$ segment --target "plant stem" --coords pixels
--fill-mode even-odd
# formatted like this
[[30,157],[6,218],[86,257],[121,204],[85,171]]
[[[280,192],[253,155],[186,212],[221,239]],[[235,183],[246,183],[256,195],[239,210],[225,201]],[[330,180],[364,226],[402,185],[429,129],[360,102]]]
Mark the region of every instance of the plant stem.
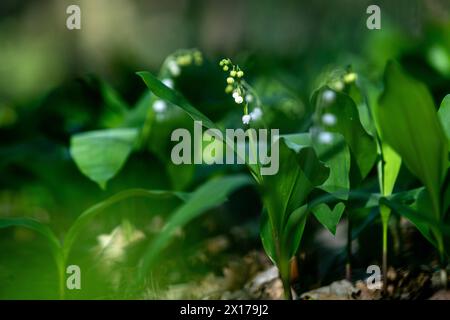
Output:
[[57,263],[58,275],[59,296],[60,301],[65,299],[65,265],[66,265],[62,250],[61,248],[60,256],[56,259],[59,259],[55,262]]
[[292,295],[290,283],[290,263],[285,261],[284,261],[280,263],[280,265],[279,270],[283,286],[285,299],[288,300],[292,300]]
[[286,300],[292,300],[292,294],[290,285],[289,280],[288,278],[287,282],[285,281],[283,281],[284,295]]
[[444,243],[442,233],[439,231],[435,231],[435,235],[438,247],[440,262],[440,269],[441,267],[440,273],[440,277],[441,285],[443,289],[447,289],[447,283],[448,281],[446,269],[446,261]]
[[444,290],[447,290],[448,286],[448,277],[446,267],[444,266],[445,267],[441,267],[440,274],[440,280]]
[[387,280],[388,260],[388,245],[387,247],[388,239],[388,223],[387,221],[383,221],[383,226],[382,224],[383,232],[383,244],[382,255],[382,259],[383,285],[383,290],[386,290],[387,286]]

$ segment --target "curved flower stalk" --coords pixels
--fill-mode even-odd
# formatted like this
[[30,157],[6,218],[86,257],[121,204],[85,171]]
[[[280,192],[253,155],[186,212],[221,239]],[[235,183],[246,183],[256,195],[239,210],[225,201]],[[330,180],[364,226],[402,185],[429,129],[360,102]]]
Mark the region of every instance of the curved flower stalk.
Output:
[[[232,95],[235,103],[239,105],[243,105],[243,112],[242,121],[244,125],[249,125],[251,121],[259,121],[263,116],[262,106],[259,97],[252,87],[244,80],[244,72],[238,65],[234,65],[228,57],[227,59],[222,59],[219,64],[222,68],[223,71],[227,73],[225,92]],[[249,112],[250,105],[253,109]]]
[[[337,175],[342,162],[347,163],[349,158],[346,154],[340,154],[340,158],[328,157],[327,162],[333,170],[318,159],[317,150],[327,154],[329,150],[324,150],[312,143],[309,134],[299,134],[294,137],[284,136],[275,142],[279,144],[279,160],[280,168],[276,174],[263,176],[260,173],[261,165],[248,165],[249,169],[261,190],[265,209],[262,216],[260,229],[261,239],[265,250],[268,255],[277,266],[284,286],[286,299],[292,297],[290,284],[291,276],[291,263],[298,251],[308,215],[311,211],[321,223],[333,233],[344,209],[343,204],[337,203],[332,210],[325,204],[319,201],[308,203],[310,194],[317,188],[321,188],[324,192],[329,192],[337,187],[335,181],[340,179]],[[243,111],[243,116],[250,116],[250,120],[247,125],[251,125],[263,116],[261,105],[258,96],[248,84],[243,79],[243,71],[232,63],[230,59],[224,59],[219,63],[223,70],[227,73],[226,90],[232,97],[235,90],[234,98],[236,105],[242,105],[246,96]],[[217,125],[188,102],[182,95],[166,86],[159,80],[148,72],[138,73],[151,91],[157,96],[181,108],[194,120],[201,120],[205,128],[218,129]],[[255,152],[255,141],[249,140],[249,147],[251,152]],[[331,202],[336,203],[335,197]]]

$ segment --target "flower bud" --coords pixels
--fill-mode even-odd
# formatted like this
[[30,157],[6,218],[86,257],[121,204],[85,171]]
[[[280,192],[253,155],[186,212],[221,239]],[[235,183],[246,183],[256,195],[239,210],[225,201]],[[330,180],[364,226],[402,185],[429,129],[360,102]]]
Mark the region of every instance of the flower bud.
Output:
[[233,88],[233,86],[231,85],[227,85],[225,89],[225,93],[229,94],[230,93],[232,92]]
[[355,82],[357,78],[357,74],[353,72],[351,73],[349,73],[344,76],[344,81],[347,85],[348,84]]

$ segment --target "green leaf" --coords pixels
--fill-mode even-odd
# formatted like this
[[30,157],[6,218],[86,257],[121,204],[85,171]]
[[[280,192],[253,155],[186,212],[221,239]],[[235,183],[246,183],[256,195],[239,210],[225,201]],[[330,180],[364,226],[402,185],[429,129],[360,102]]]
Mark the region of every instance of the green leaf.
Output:
[[106,111],[102,115],[99,121],[101,125],[111,128],[115,127],[121,124],[128,113],[129,108],[126,102],[122,98],[117,91],[113,88],[106,82],[98,79],[100,92],[102,96]]
[[415,210],[407,206],[397,202],[384,198],[380,200],[380,205],[384,205],[388,207],[392,210],[405,217],[413,223],[421,233],[433,246],[437,247],[437,245],[430,226],[439,226],[429,215],[421,213],[421,211]]
[[358,110],[353,100],[346,94],[338,92],[335,93],[335,99],[331,102],[324,102],[322,98],[324,92],[331,89],[324,87],[315,92],[313,99],[313,103],[319,108],[325,110],[322,112],[334,115],[337,123],[328,125],[324,124],[324,129],[328,132],[334,132],[339,133],[343,136],[349,147],[351,154],[354,159],[356,166],[351,168],[353,179],[357,182],[365,178],[372,168],[376,160],[376,145],[374,141],[361,124]]
[[311,208],[311,210],[318,221],[325,227],[335,236],[337,225],[339,222],[345,209],[345,203],[340,202],[334,206],[332,211],[327,204],[323,203]]
[[260,226],[260,236],[263,246],[264,249],[269,258],[271,259],[273,263],[276,263],[277,255],[276,253],[275,242],[273,238],[274,231],[270,222],[269,217],[267,210],[263,210],[261,217]]
[[150,267],[154,264],[159,253],[165,248],[172,238],[175,230],[182,227],[191,221],[207,211],[223,203],[227,198],[227,196],[239,188],[251,183],[249,177],[242,175],[235,175],[214,179],[209,181],[202,185],[192,193],[188,201],[179,207],[171,216],[161,231],[148,248],[142,258],[139,271],[139,280],[143,278]]
[[[284,232],[287,224],[293,223],[290,217],[292,213],[296,212],[299,207],[303,206],[310,192],[316,187],[324,183],[327,179],[329,174],[329,170],[317,157],[312,147],[301,146],[289,141],[285,138],[280,138],[279,143],[279,169],[277,174],[263,177],[263,201],[268,214],[267,220],[263,219],[262,229],[263,244],[271,242],[274,245],[264,245],[271,250],[267,253],[278,264],[286,262],[284,260],[290,258],[285,256],[287,253],[296,251],[298,248],[293,247],[296,241],[290,244],[286,243],[289,239],[285,238]],[[301,228],[300,224],[297,228]]]
[[386,66],[385,75],[385,89],[374,109],[374,116],[379,127],[381,139],[391,146],[401,157],[403,161],[412,173],[417,176],[426,187],[430,193],[433,206],[433,212],[436,218],[440,216],[439,207],[439,197],[440,187],[447,167],[448,147],[446,138],[434,107],[432,98],[426,87],[421,83],[405,75],[398,64],[391,62]]
[[82,133],[74,135],[71,140],[70,152],[76,164],[81,172],[104,189],[108,180],[112,178],[117,174],[124,164],[129,155],[133,149],[138,135],[138,130],[130,128],[120,128],[116,129],[111,129]]
[[277,174],[273,175],[264,176],[263,189],[266,206],[273,224],[275,228],[279,231],[283,229],[288,215],[303,204],[310,192],[316,187],[324,183],[328,177],[329,173],[329,169],[318,159],[312,147],[305,147],[293,144],[284,138],[280,138],[279,143],[279,169]]
[[307,219],[309,211],[307,205],[303,205],[292,212],[289,216],[286,225],[284,229],[283,236],[284,240],[283,241],[286,247],[287,253],[287,259],[289,259],[295,255],[300,245],[301,240]]
[[445,132],[450,146],[450,94],[446,95],[441,104],[438,113],[442,126]]
[[166,86],[149,72],[136,72],[143,80],[147,86],[154,94],[160,98],[169,102],[179,107],[185,111],[194,121],[202,121],[203,126],[210,128],[217,128],[215,124],[211,120],[198,110],[191,105],[182,95],[170,88]]
[[379,170],[381,170],[379,175],[380,179],[380,184],[381,194],[385,196],[392,194],[393,189],[399,172],[401,167],[401,157],[387,144],[381,142],[382,156],[382,161],[379,162]]
[[106,209],[116,203],[131,197],[146,197],[155,199],[161,199],[165,198],[176,197],[183,201],[190,199],[186,194],[178,192],[140,189],[130,189],[118,193],[107,199],[94,205],[83,212],[75,221],[70,228],[65,237],[63,245],[63,251],[65,259],[67,259],[73,244],[80,233],[92,220],[94,218]]
[[319,158],[322,161],[330,168],[330,173],[328,179],[318,188],[330,193],[334,193],[336,197],[346,201],[347,197],[347,192],[350,187],[349,172],[350,174],[350,151],[342,136],[337,133],[331,133],[334,143],[331,145],[323,144],[312,138],[310,133],[300,133],[298,134],[282,135],[290,145],[295,144],[300,148],[302,146],[309,146],[313,147]]

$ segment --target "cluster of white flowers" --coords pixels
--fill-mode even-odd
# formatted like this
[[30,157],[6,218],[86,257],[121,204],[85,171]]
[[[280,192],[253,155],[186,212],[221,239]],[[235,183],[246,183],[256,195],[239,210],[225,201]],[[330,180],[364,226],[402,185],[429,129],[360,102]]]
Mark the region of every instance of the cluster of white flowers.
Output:
[[357,80],[357,75],[355,72],[349,71],[348,72],[332,80],[328,83],[329,87],[333,89],[334,90],[339,92],[344,90],[346,85],[349,85],[353,83]]
[[253,92],[248,84],[243,79],[244,75],[244,71],[240,69],[239,65],[234,65],[230,59],[222,59],[219,64],[223,71],[227,73],[225,92],[232,95],[235,103],[239,105],[244,104],[244,113],[242,117],[242,121],[244,125],[248,125],[252,121],[256,121],[262,118],[263,113],[258,102],[252,112],[248,113],[249,105],[253,103],[255,99]]
[[[192,65],[201,65],[203,62],[203,58],[202,54],[199,50],[193,49],[187,50],[181,50],[176,52],[168,57],[162,67],[160,74],[163,78],[161,81],[164,85],[172,89],[174,88],[174,78],[178,77],[181,73],[183,67],[186,67]],[[168,105],[166,101],[158,99],[153,102],[152,107],[155,113],[157,113],[157,119],[165,118],[163,114],[167,109]]]
[[219,64],[225,72],[229,73],[226,79],[227,87],[226,85],[225,92],[228,93],[232,93],[232,96],[236,104],[242,104],[244,101],[245,89],[242,84],[242,80],[244,73],[239,66],[233,64],[230,59],[222,59]]
[[203,62],[203,58],[202,54],[199,50],[193,49],[188,50],[180,50],[168,57],[165,63],[165,67],[169,73],[173,77],[177,77],[181,74],[182,68],[193,64],[197,65],[201,65]]
[[259,107],[257,107],[249,114],[245,114],[243,115],[242,120],[243,124],[249,124],[250,122],[251,121],[255,121],[260,120],[263,114],[262,111]]
[[333,88],[333,90],[329,89],[324,90],[321,94],[321,96],[319,99],[319,105],[317,111],[316,109],[317,114],[322,116],[316,118],[318,122],[315,131],[317,134],[318,141],[323,144],[331,144],[333,141],[333,134],[325,129],[331,127],[337,124],[338,119],[337,119],[336,115],[331,112],[326,110],[326,108],[332,105],[336,100],[336,88]]

